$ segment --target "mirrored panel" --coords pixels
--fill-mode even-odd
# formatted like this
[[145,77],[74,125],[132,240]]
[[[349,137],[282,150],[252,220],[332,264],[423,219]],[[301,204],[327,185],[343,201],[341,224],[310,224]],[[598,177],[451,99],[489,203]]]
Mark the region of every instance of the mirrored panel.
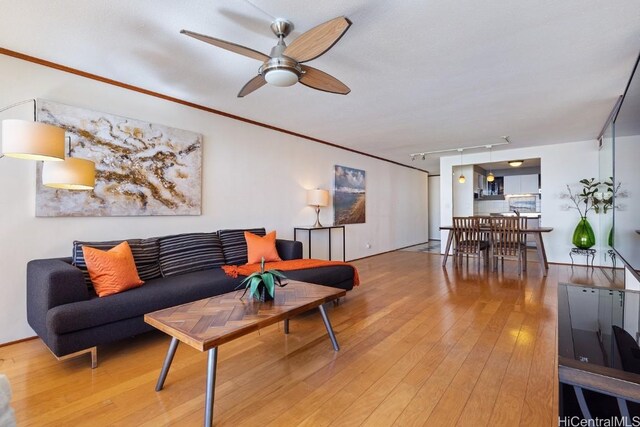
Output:
[[613,247],[619,256],[634,273],[639,277],[640,265],[640,74],[638,70],[638,62],[635,67],[614,123],[614,195],[613,200],[614,222]]

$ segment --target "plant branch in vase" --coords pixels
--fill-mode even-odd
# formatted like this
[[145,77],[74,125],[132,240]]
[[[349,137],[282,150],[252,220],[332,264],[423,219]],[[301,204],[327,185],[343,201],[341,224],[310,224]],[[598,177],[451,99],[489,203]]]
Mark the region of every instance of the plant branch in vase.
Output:
[[592,227],[588,221],[587,216],[590,211],[599,212],[602,200],[597,199],[598,187],[602,184],[594,178],[589,179],[583,179],[579,181],[582,186],[581,191],[575,192],[572,190],[570,184],[566,186],[568,192],[561,195],[561,199],[566,199],[571,201],[573,206],[567,204],[567,208],[577,210],[581,218],[573,233],[572,242],[577,248],[584,249],[588,249],[595,245],[595,234]]
[[[615,185],[613,177],[610,177],[600,184],[604,187],[604,191],[596,193],[594,197],[596,201],[594,212],[606,214],[615,208],[617,210],[624,210],[624,205],[618,200],[628,197],[628,193],[624,190],[621,189],[623,183],[619,182]],[[613,230],[613,226],[612,224],[609,231],[607,240],[608,246],[613,247],[613,239],[614,235]]]

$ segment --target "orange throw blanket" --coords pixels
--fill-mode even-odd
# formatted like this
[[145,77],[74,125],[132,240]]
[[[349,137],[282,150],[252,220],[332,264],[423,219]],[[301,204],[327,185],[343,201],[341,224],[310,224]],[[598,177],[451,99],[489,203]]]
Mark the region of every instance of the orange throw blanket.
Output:
[[[273,269],[284,271],[296,270],[310,268],[341,265],[347,265],[353,268],[354,274],[354,286],[358,286],[360,283],[358,271],[354,265],[348,263],[337,261],[332,261],[313,259],[297,259],[295,260],[291,260],[265,263],[265,271]],[[260,272],[260,263],[248,264],[238,266],[234,265],[224,265],[222,268],[228,276],[236,278],[241,275],[247,276],[255,272]]]

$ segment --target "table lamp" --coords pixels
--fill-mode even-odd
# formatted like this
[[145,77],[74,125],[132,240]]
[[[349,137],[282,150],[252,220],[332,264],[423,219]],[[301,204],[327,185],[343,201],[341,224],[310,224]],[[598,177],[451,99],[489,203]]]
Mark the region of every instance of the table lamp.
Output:
[[307,190],[307,204],[315,207],[316,213],[316,221],[313,227],[318,228],[323,227],[319,220],[320,207],[328,206],[329,200],[329,191],[321,189],[313,189],[311,190]]

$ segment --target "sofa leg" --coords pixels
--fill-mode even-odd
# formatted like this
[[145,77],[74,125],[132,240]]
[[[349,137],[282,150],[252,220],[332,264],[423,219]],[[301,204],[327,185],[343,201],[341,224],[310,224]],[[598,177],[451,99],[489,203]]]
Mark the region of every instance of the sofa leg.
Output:
[[54,355],[58,361],[62,361],[77,357],[85,354],[90,353],[91,357],[91,368],[93,369],[97,368],[97,347],[93,347],[66,355],[61,357]]
[[90,349],[91,357],[91,368],[93,369],[97,368],[97,347],[93,347]]

